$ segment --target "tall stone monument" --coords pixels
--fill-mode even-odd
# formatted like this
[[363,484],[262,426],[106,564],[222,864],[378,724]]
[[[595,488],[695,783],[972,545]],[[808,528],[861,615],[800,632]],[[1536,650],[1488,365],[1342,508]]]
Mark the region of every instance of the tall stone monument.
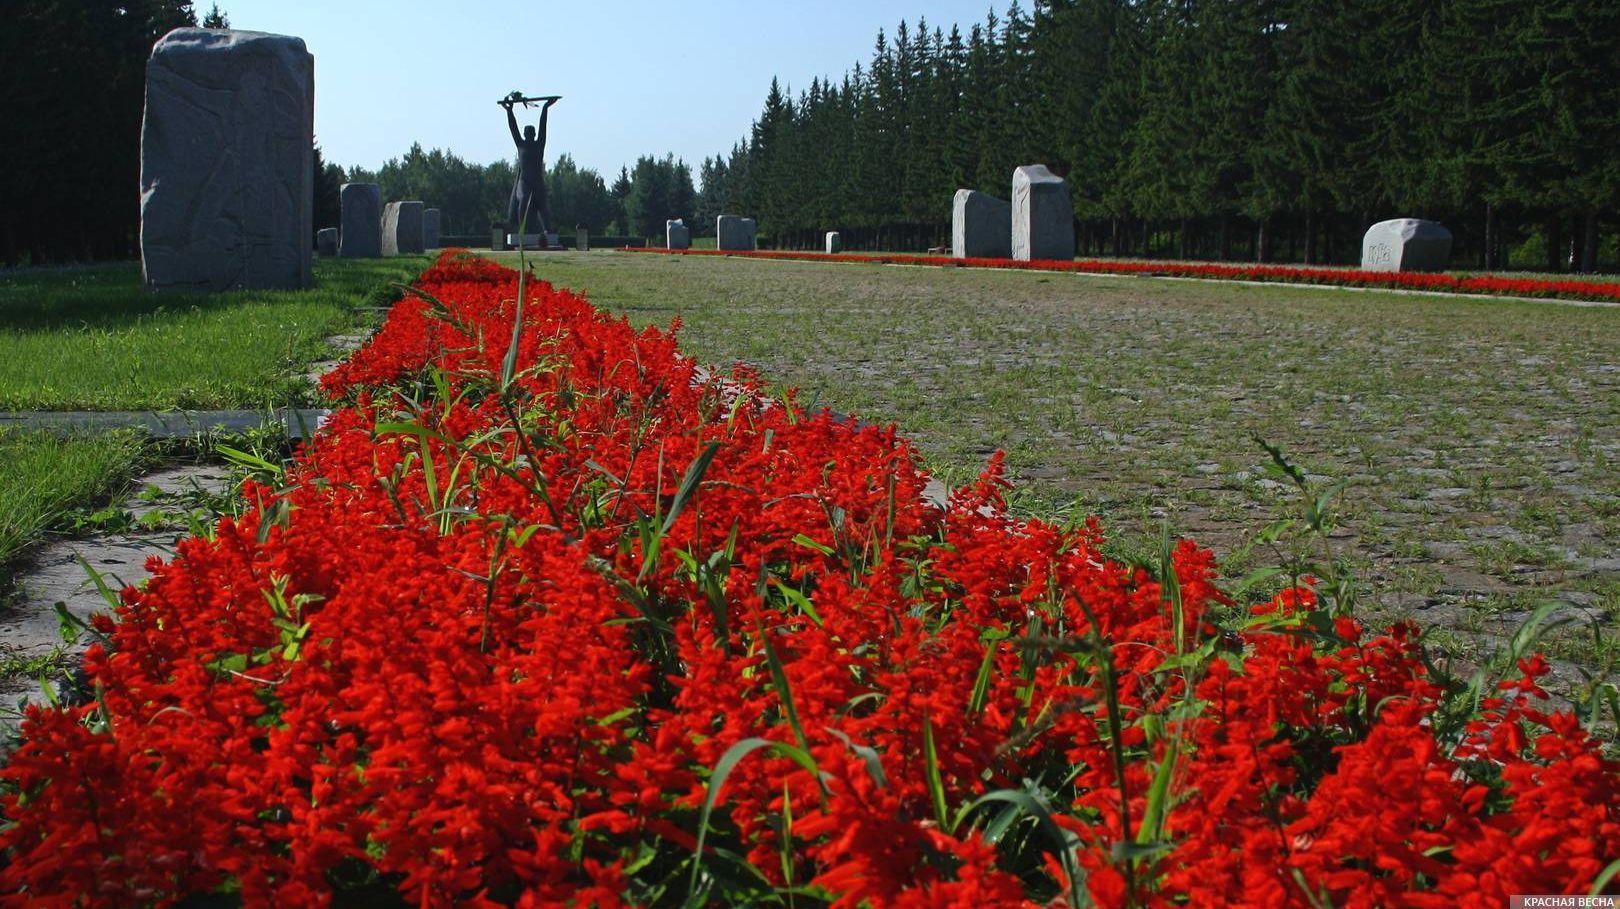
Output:
[[1400,272],[1405,271],[1443,271],[1448,267],[1453,238],[1450,232],[1438,222],[1418,219],[1394,219],[1375,223],[1363,236],[1361,268],[1368,271]]
[[425,250],[440,249],[440,209],[434,208],[425,208],[422,213],[423,233],[423,245]]
[[389,203],[384,207],[381,225],[382,229],[382,256],[387,257],[420,254],[425,251],[423,243],[423,203],[419,201],[398,201]]
[[843,245],[840,232],[834,231],[827,231],[824,236],[824,243],[825,253],[829,255],[841,253],[843,250]]
[[683,250],[690,248],[690,230],[684,223],[683,219],[666,220],[666,248],[673,250],[679,249]]
[[1018,167],[1013,174],[1012,213],[1012,257],[1016,260],[1073,260],[1075,252],[1072,204],[1065,181],[1050,172],[1044,164]]
[[316,251],[320,256],[327,257],[337,256],[339,244],[339,228],[324,228],[316,231],[315,240]]
[[340,189],[340,222],[339,257],[376,258],[382,255],[381,234],[382,208],[380,186],[374,183],[345,183]]
[[1012,255],[1011,236],[1011,207],[1008,202],[977,190],[959,189],[953,198],[952,215],[952,255],[956,258],[1008,258]]
[[147,65],[146,100],[141,139],[141,254],[144,282],[154,289],[302,288],[312,284],[314,63],[301,38],[234,30],[183,28],[169,32],[154,45]]
[[576,238],[575,247],[577,251],[584,252],[589,251],[590,247],[590,238],[589,229],[582,225],[576,226]]
[[756,223],[754,219],[730,215],[720,215],[717,219],[716,229],[717,249],[724,251],[751,251],[755,248],[756,234]]

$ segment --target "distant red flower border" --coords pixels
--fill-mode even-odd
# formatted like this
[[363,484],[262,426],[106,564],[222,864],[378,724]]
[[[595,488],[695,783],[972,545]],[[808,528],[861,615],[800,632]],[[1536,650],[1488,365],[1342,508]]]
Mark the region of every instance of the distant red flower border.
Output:
[[1376,272],[1345,268],[1320,268],[1251,264],[1198,264],[1157,261],[1128,261],[1091,259],[1026,261],[995,258],[959,258],[933,255],[857,254],[830,254],[807,251],[733,251],[626,247],[619,251],[678,255],[719,256],[798,261],[820,261],[863,264],[985,268],[1094,274],[1248,281],[1498,296],[1540,297],[1620,303],[1620,282],[1518,278],[1497,275],[1461,276],[1449,273]]

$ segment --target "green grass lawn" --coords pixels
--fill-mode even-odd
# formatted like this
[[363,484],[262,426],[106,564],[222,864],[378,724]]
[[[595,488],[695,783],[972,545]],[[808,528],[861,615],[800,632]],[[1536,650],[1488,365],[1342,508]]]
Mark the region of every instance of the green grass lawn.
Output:
[[302,291],[242,291],[218,294],[149,292],[142,287],[137,263],[66,269],[29,269],[0,273],[0,405],[0,410],[105,410],[195,408],[254,409],[309,402],[311,392],[302,372],[329,353],[324,339],[359,325],[355,305],[386,302],[388,282],[408,281],[427,264],[425,256],[388,259],[319,259],[316,264],[316,288]]
[[[142,288],[136,263],[61,269],[22,269],[0,273],[0,410],[258,409],[313,401],[313,391],[304,375],[313,363],[333,353],[324,339],[376,321],[378,314],[362,307],[386,305],[398,296],[391,284],[410,281],[430,261],[426,256],[388,259],[321,259],[316,262],[316,287],[305,291],[246,291],[218,294],[153,294]],[[10,589],[10,570],[26,547],[47,532],[72,528],[72,516],[117,495],[138,471],[163,453],[133,431],[59,438],[45,433],[0,430],[0,598]]]
[[[586,291],[594,302],[642,324],[682,319],[682,347],[706,362],[753,364],[780,385],[800,387],[802,401],[901,425],[942,476],[962,483],[998,448],[1007,450],[1021,512],[1047,516],[1100,515],[1120,555],[1150,553],[1164,528],[1214,547],[1232,576],[1288,558],[1258,537],[1274,518],[1298,512],[1299,494],[1265,470],[1270,458],[1254,438],[1280,445],[1320,483],[1347,482],[1332,544],[1362,578],[1368,618],[1411,617],[1465,649],[1489,647],[1511,632],[1536,604],[1554,597],[1578,606],[1570,615],[1613,631],[1620,601],[1620,309],[1359,292],[1015,272],[604,253],[554,253],[531,258],[543,279]],[[1589,665],[1620,657],[1619,636],[1570,627],[1553,652]]]
[[[0,567],[11,564],[26,545],[59,524],[70,510],[104,500],[121,491],[131,477],[150,457],[150,451],[133,432],[116,432],[93,436],[61,438],[42,432],[0,431]],[[9,585],[0,580],[0,594]]]

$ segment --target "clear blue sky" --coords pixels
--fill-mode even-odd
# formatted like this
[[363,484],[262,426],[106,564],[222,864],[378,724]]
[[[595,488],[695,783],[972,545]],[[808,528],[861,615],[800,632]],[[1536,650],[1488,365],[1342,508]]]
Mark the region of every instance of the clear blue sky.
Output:
[[[891,36],[902,17],[913,27],[921,13],[933,28],[981,21],[992,3],[982,0],[903,3],[892,0],[684,0],[417,3],[404,0],[221,0],[232,27],[303,37],[316,63],[316,133],[327,161],[373,168],[405,151],[412,141],[453,151],[468,160],[484,164],[513,154],[498,99],[512,90],[565,96],[551,112],[547,159],[564,152],[609,179],[639,155],[673,152],[695,167],[705,156],[729,150],[758,115],[773,75],[798,92],[816,76],[839,77],[856,62],[867,63],[879,27]],[[212,0],[193,0],[200,18]]]

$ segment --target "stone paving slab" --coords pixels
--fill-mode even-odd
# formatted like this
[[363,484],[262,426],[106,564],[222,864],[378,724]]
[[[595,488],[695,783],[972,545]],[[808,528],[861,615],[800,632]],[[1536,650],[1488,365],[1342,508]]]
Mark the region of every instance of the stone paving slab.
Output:
[[284,426],[290,439],[304,439],[323,423],[329,411],[324,409],[278,409],[270,411],[240,410],[155,411],[46,411],[0,412],[0,429],[76,431],[98,432],[129,428],[143,429],[154,438],[165,439],[191,438],[212,430],[243,432],[271,423]]
[[[346,355],[362,346],[370,337],[370,333],[355,333],[351,334],[333,336],[326,339],[329,346],[340,355]],[[337,357],[313,363],[304,376],[313,385],[317,385],[323,376],[337,367],[343,361]],[[386,312],[388,308],[368,307],[367,311]]]

